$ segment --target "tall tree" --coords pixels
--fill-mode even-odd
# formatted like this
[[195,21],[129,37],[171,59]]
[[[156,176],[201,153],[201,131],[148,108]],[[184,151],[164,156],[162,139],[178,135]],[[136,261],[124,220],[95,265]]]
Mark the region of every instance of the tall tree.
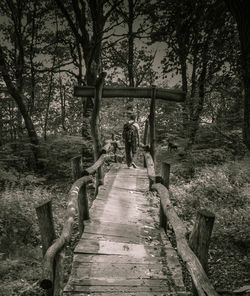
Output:
[[175,72],[181,75],[182,83],[182,90],[187,94],[183,112],[183,125],[189,140],[191,146],[194,142],[199,125],[200,119],[203,109],[207,87],[214,75],[221,70],[226,61],[227,56],[226,49],[228,46],[228,36],[230,28],[227,27],[228,21],[228,17],[223,9],[214,4],[214,1],[209,1],[185,0],[180,3],[170,0],[166,1],[159,1],[159,6],[157,5],[154,11],[151,6],[151,10],[157,13],[151,15],[154,26],[152,36],[153,40],[158,41],[165,41],[168,45],[166,56],[164,59],[164,72],[167,73]]
[[[39,143],[37,134],[25,103],[24,94],[24,86],[26,66],[25,56],[27,36],[27,28],[30,24],[30,18],[28,17],[29,7],[29,1],[21,1],[15,2],[12,0],[6,0],[1,2],[1,6],[0,7],[2,15],[6,16],[9,22],[9,35],[12,37],[7,40],[7,46],[0,45],[0,67],[3,79],[7,87],[8,91],[15,101],[22,116],[25,124],[31,144],[36,164],[38,163],[39,151],[38,145]],[[10,56],[6,54],[10,52]]]
[[250,2],[247,0],[240,0],[236,1],[230,0],[224,0],[235,19],[238,27],[240,43],[241,45],[241,55],[242,75],[244,86],[244,114],[243,135],[243,139],[249,151],[250,149],[250,17],[249,19],[250,11]]
[[[122,1],[110,1],[104,0],[90,1],[72,0],[71,2],[66,4],[64,1],[56,0],[56,3],[67,20],[70,27],[77,41],[77,44],[80,44],[83,55],[85,66],[85,83],[88,85],[95,85],[96,83],[97,76],[100,71],[102,44],[104,33],[110,31],[104,26],[115,8]],[[83,120],[84,118],[83,126],[84,130],[82,134],[88,137],[89,125],[89,119],[93,105],[91,98],[83,101]]]

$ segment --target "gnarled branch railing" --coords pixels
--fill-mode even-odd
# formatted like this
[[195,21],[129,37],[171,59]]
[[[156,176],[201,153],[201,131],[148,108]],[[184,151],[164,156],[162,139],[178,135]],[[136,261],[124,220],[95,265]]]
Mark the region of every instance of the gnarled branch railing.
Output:
[[[81,237],[84,230],[84,220],[89,219],[89,212],[87,192],[87,185],[93,181],[92,175],[103,165],[107,156],[107,152],[112,148],[112,142],[110,141],[101,149],[102,153],[96,162],[90,167],[82,171],[80,163],[80,157],[75,157],[72,161],[77,169],[73,170],[74,179],[78,178],[81,175],[85,175],[74,182],[69,192],[69,199],[66,211],[66,217],[61,235],[53,243],[47,250],[43,259],[43,266],[42,279],[39,285],[44,289],[50,291],[49,295],[59,295],[60,291],[63,287],[58,287],[58,282],[62,281],[56,278],[57,271],[61,269],[58,265],[63,265],[62,258],[60,255],[63,251],[65,245],[70,241],[72,233],[74,220],[78,211],[78,216],[79,232]],[[54,290],[58,288],[58,292]]]
[[[199,296],[219,296],[210,282],[206,274],[202,265],[196,255],[191,249],[186,239],[186,229],[183,223],[176,213],[174,208],[170,200],[168,188],[169,184],[169,175],[170,167],[168,164],[164,163],[162,167],[162,177],[157,179],[154,166],[153,160],[149,152],[144,153],[145,161],[147,165],[148,174],[150,185],[150,189],[157,191],[160,198],[160,226],[163,227],[165,232],[169,222],[171,224],[175,234],[177,246],[177,250],[192,278],[193,284]],[[156,182],[161,178],[161,184]]]

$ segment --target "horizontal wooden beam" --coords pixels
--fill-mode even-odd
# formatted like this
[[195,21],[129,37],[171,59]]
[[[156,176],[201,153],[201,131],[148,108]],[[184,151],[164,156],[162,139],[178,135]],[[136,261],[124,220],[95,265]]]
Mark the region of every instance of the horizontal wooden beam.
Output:
[[[121,98],[125,97],[138,98],[151,98],[152,94],[152,88],[148,87],[149,88],[123,87],[109,87],[107,86],[103,88],[102,98],[107,98],[116,98],[114,97]],[[156,93],[156,99],[160,99],[169,101],[182,102],[185,100],[185,93],[181,91],[177,90],[158,88],[155,89]],[[74,89],[74,96],[81,97],[94,97],[95,87],[91,86],[75,86]]]

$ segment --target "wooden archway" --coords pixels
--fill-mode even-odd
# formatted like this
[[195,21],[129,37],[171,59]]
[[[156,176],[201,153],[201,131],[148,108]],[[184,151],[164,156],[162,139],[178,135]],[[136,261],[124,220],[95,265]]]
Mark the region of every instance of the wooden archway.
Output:
[[[179,90],[168,89],[152,87],[143,88],[135,87],[112,87],[104,86],[102,92],[102,97],[105,98],[115,98],[113,97],[120,98],[128,97],[135,98],[152,98],[152,89],[154,89],[155,95],[155,99],[159,99],[168,101],[181,102],[185,101],[185,93]],[[95,97],[95,86],[75,86],[74,91],[74,95],[78,97]]]
[[[150,152],[154,162],[155,162],[155,100],[158,99],[166,101],[181,102],[185,101],[185,92],[178,90],[159,88],[154,87],[156,86],[142,88],[138,87],[119,87],[103,86],[101,90],[101,97],[104,98],[137,98],[151,98],[150,112],[149,119],[150,143]],[[74,86],[74,95],[78,97],[96,97],[96,90],[97,90],[96,86]]]

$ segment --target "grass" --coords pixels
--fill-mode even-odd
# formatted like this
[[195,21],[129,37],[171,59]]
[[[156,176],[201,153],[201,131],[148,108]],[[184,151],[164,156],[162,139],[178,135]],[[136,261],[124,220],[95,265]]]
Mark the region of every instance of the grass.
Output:
[[48,185],[44,184],[23,186],[6,182],[4,189],[0,193],[1,208],[0,217],[0,252],[3,256],[0,260],[0,296],[12,295],[15,296],[24,296],[43,295],[44,291],[39,288],[39,282],[41,274],[41,267],[42,249],[38,224],[36,216],[35,206],[48,200],[52,199],[52,204],[55,228],[57,236],[60,234],[64,219],[65,210],[67,201],[67,195],[70,184],[66,184]]

